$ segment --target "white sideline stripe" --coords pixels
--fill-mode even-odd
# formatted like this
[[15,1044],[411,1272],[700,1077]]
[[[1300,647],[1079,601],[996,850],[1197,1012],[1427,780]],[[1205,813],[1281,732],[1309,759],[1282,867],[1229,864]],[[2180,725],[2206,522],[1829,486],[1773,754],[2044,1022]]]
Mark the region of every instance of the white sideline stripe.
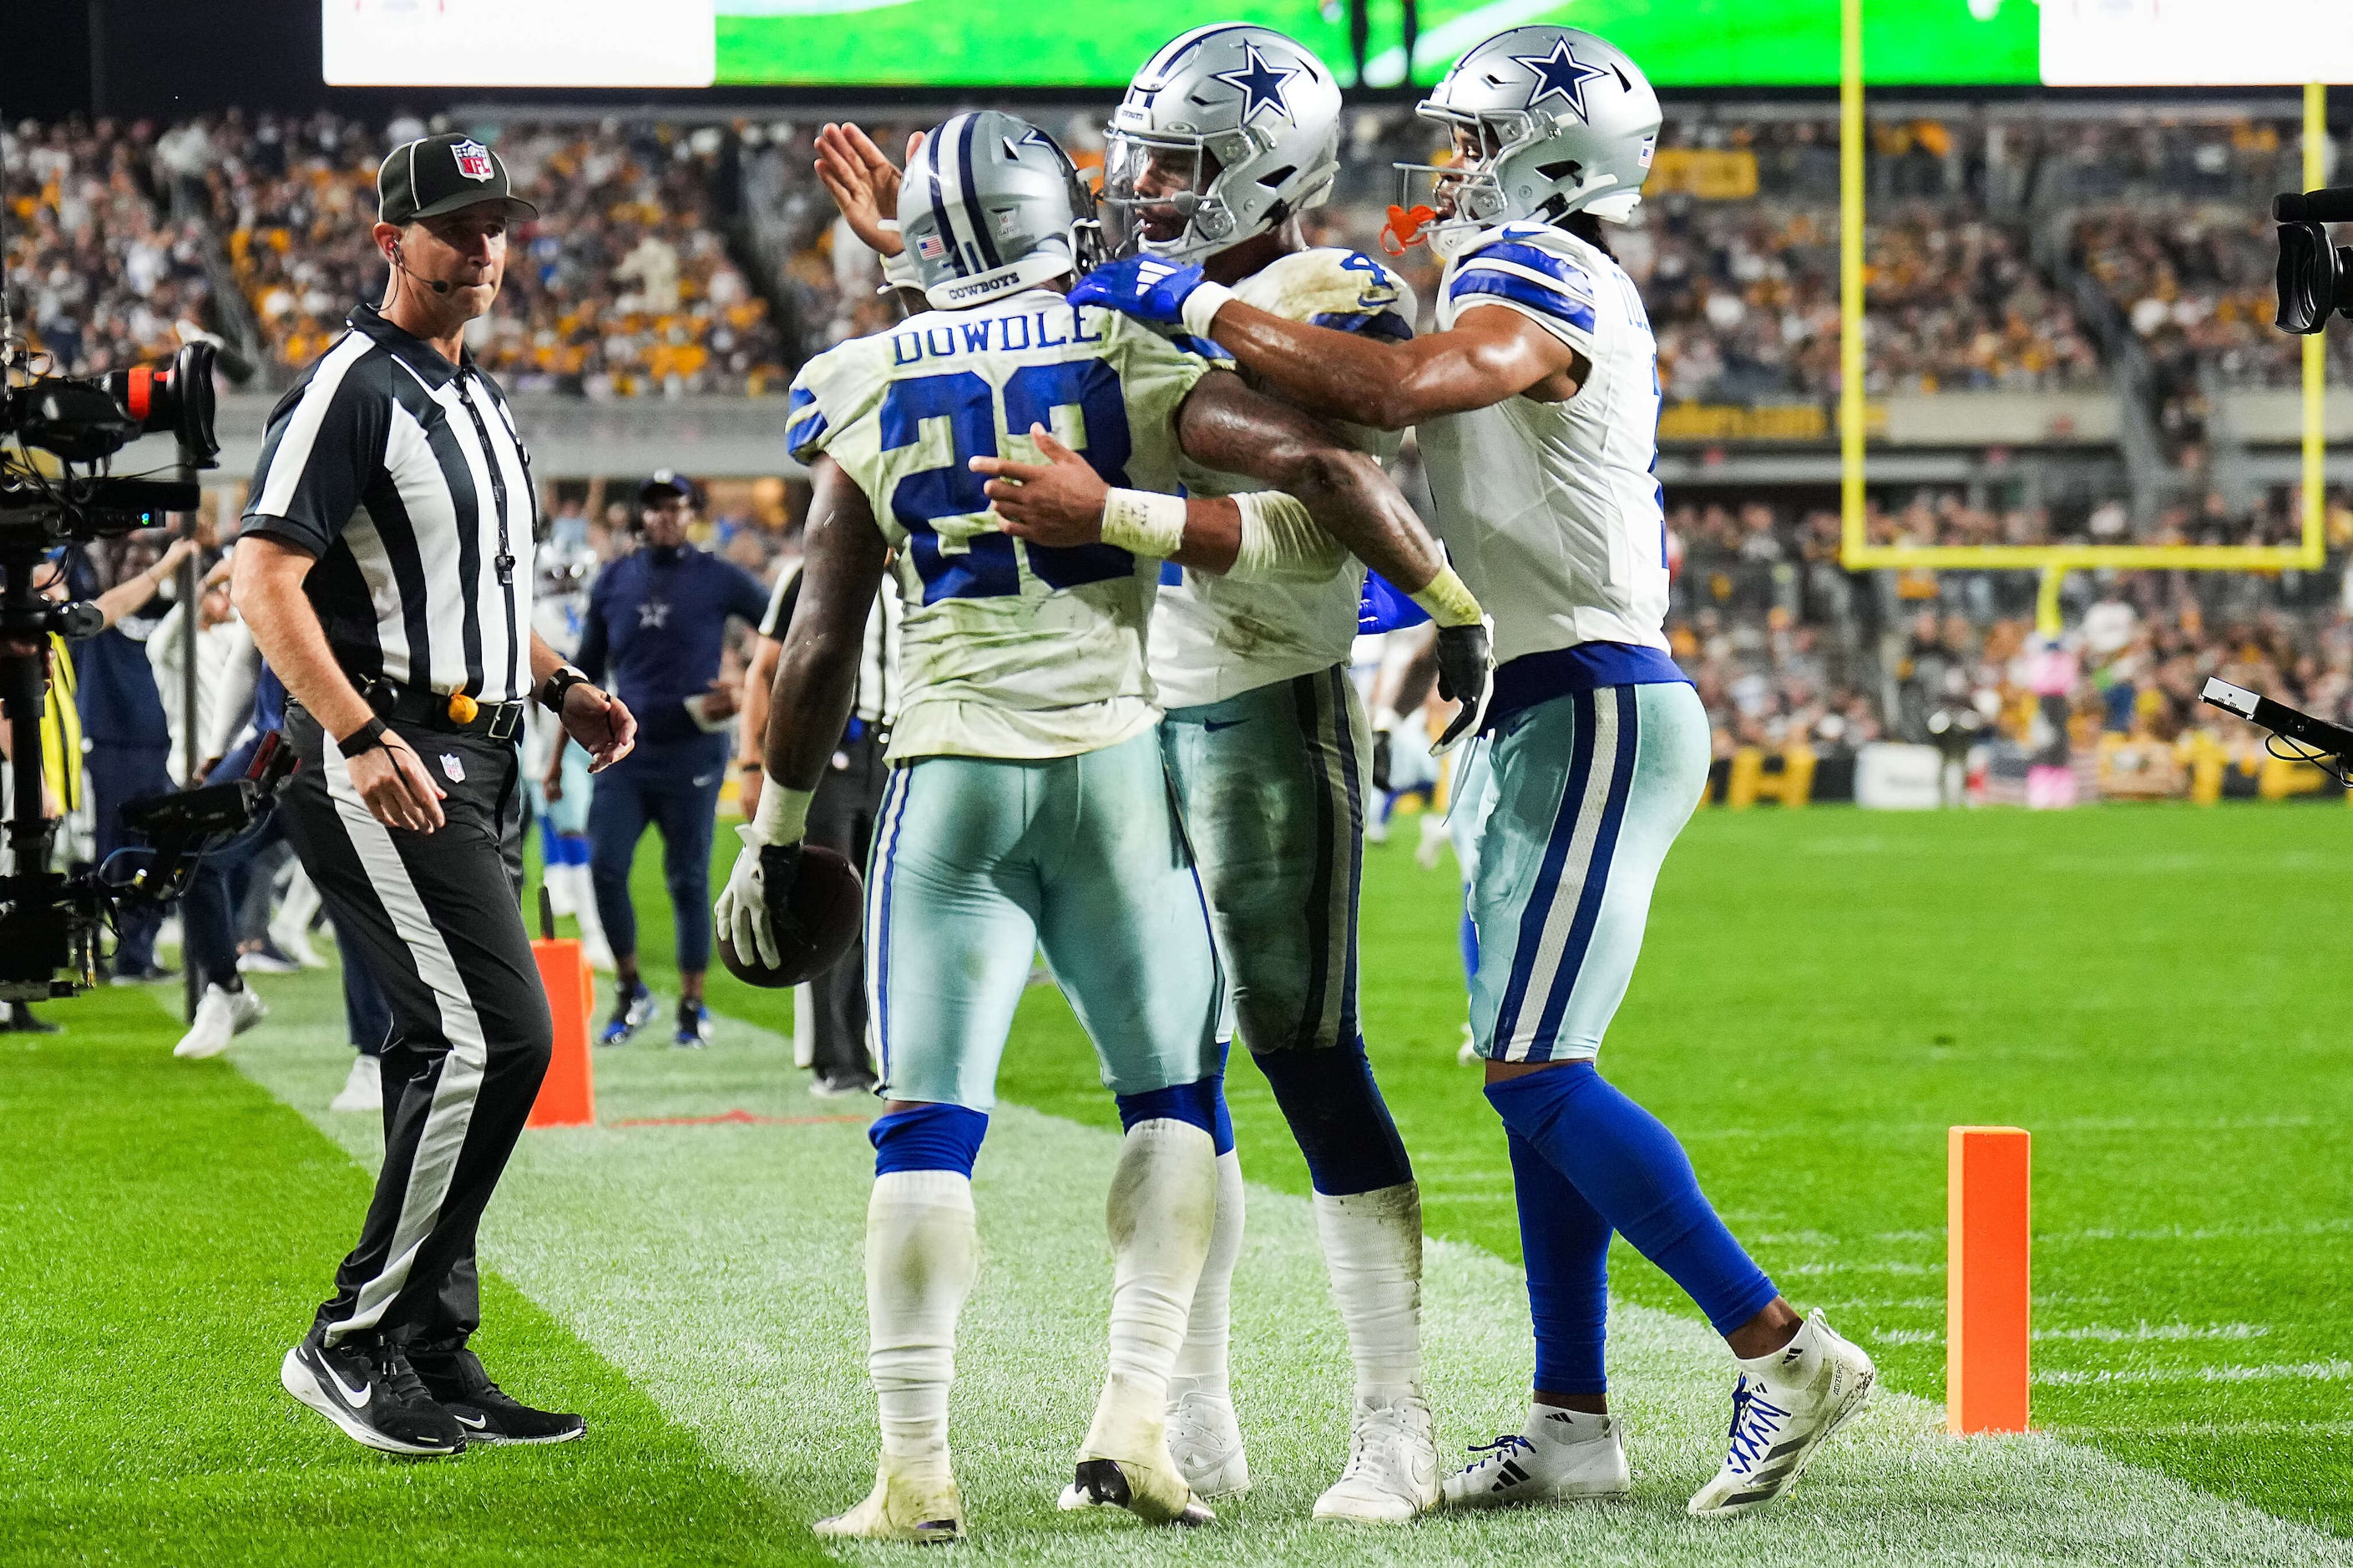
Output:
[[[977,1547],[996,1561],[1089,1568],[1116,1554],[1124,1568],[1258,1567],[1497,1565],[1916,1564],[2353,1564],[2353,1544],[2046,1435],[1958,1441],[1946,1436],[1941,1405],[1884,1389],[1825,1449],[1790,1500],[1725,1529],[1702,1530],[1683,1514],[1683,1499],[1720,1463],[1732,1368],[1722,1344],[1696,1319],[1618,1303],[1609,1322],[1613,1398],[1628,1422],[1637,1487],[1626,1503],[1433,1517],[1374,1540],[1310,1521],[1313,1501],[1345,1460],[1351,1370],[1328,1296],[1308,1201],[1255,1187],[1236,1294],[1236,1386],[1256,1489],[1204,1537],[1059,1515],[1053,1505],[1098,1391],[1109,1277],[1102,1205],[1120,1137],[1000,1104],[977,1170],[976,1199],[986,1261],[962,1320],[952,1434]],[[483,1261],[555,1315],[785,1511],[834,1512],[869,1486],[876,1414],[864,1367],[862,1239],[872,1159],[861,1127],[816,1125],[560,1131],[526,1135],[483,1225]],[[1524,1276],[1483,1250],[1435,1239],[1426,1244],[1425,1347],[1445,1458],[1525,1419],[1529,1353]],[[611,1121],[717,1103],[779,1115],[808,1112],[780,1037],[724,1018],[708,1053],[621,1053],[598,1064],[600,1111]],[[323,1110],[349,1063],[341,1047],[282,1017],[261,1025],[234,1059],[365,1163],[376,1156],[375,1130]],[[900,1554],[853,1547],[842,1561],[881,1565]]]
[[2321,1362],[2198,1367],[2153,1367],[2090,1371],[2052,1371],[2034,1373],[2032,1380],[2035,1384],[2059,1386],[2196,1383],[2228,1384],[2287,1381],[2316,1382],[2340,1382],[2353,1380],[2353,1361],[2338,1359]]
[[332,736],[323,736],[322,758],[329,791],[353,848],[368,871],[374,888],[417,963],[419,977],[434,991],[448,1047],[417,1146],[395,1231],[383,1268],[360,1289],[352,1316],[328,1325],[328,1343],[373,1328],[407,1280],[417,1251],[439,1217],[470,1123],[488,1056],[480,1023],[447,944],[434,925],[385,826],[375,819],[351,784],[347,764]]
[[[2092,1325],[2063,1329],[2042,1329],[2031,1331],[2033,1342],[2145,1342],[2201,1341],[2245,1341],[2268,1335],[2272,1331],[2267,1325],[2232,1323],[2200,1325],[2182,1323],[2152,1324],[2145,1322],[2133,1326]],[[1875,1331],[1870,1337],[1876,1342],[1894,1344],[1943,1343],[1943,1330],[1903,1330]]]

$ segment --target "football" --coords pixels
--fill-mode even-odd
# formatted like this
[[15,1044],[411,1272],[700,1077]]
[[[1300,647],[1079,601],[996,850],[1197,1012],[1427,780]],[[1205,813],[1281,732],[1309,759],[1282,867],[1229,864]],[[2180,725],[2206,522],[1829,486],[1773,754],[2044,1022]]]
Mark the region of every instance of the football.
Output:
[[803,937],[798,942],[780,934],[780,963],[772,968],[760,963],[757,952],[739,955],[728,935],[719,934],[719,953],[729,973],[747,984],[766,988],[788,987],[814,978],[839,961],[857,935],[862,917],[863,889],[860,874],[840,852],[810,845],[803,849],[790,906]]

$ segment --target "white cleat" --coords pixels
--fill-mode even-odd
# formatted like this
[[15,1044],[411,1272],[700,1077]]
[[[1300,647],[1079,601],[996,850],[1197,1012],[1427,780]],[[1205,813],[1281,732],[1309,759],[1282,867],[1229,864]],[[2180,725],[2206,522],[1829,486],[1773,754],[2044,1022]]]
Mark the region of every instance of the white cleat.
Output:
[[1176,1467],[1196,1496],[1210,1501],[1246,1494],[1251,1485],[1242,1438],[1230,1397],[1198,1390],[1184,1394],[1172,1404],[1167,1415],[1166,1441]]
[[250,986],[230,994],[216,984],[207,985],[190,1027],[174,1047],[173,1055],[182,1058],[203,1058],[219,1055],[237,1034],[241,1034],[267,1016],[267,1006]]
[[1319,1521],[1361,1523],[1403,1523],[1439,1506],[1440,1496],[1433,1416],[1426,1399],[1417,1393],[1394,1395],[1360,1394],[1353,1413],[1351,1454],[1341,1478],[1317,1499],[1313,1516]]
[[1444,1505],[1452,1509],[1490,1508],[1566,1500],[1624,1497],[1630,1488],[1630,1475],[1623,1449],[1621,1426],[1610,1415],[1536,1406],[1524,1433],[1505,1433],[1491,1443],[1472,1447],[1473,1461],[1444,1480]]
[[1866,1403],[1875,1381],[1875,1367],[1866,1353],[1831,1331],[1820,1310],[1815,1311],[1786,1347],[1770,1356],[1741,1363],[1735,1386],[1727,1458],[1720,1473],[1689,1500],[1688,1512],[1694,1517],[1727,1518],[1775,1500],[1796,1483],[1822,1442]]
[[844,1513],[818,1521],[811,1529],[820,1538],[927,1543],[956,1541],[965,1535],[965,1521],[958,1488],[946,1468],[923,1472],[895,1468],[887,1458],[880,1463],[873,1489],[860,1503]]
[[318,952],[306,927],[281,921],[267,928],[270,941],[301,968],[307,970],[329,967],[329,961]]

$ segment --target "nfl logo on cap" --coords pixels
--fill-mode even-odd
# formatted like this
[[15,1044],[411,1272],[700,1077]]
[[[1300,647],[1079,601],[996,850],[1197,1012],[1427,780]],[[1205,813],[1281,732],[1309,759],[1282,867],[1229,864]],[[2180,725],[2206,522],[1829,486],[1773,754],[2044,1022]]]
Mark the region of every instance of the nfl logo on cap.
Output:
[[489,149],[480,142],[470,139],[455,143],[451,149],[457,169],[461,175],[478,181],[488,182],[494,176],[494,167]]

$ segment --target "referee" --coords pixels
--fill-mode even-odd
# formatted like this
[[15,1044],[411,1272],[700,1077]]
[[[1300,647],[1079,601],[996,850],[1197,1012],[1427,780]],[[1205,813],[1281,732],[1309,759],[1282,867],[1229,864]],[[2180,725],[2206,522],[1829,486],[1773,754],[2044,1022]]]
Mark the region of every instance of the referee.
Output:
[[[888,775],[887,753],[900,695],[899,665],[902,609],[895,584],[887,579],[868,616],[849,723],[810,805],[806,841],[837,850],[859,867],[866,865]],[[866,1041],[868,1015],[862,931],[840,960],[809,984],[815,1023],[810,1031],[813,1096],[835,1098],[871,1092],[877,1081]],[[759,639],[746,666],[739,770],[739,802],[745,822],[754,818],[764,781],[761,749],[766,728],[769,689],[801,589],[803,568],[798,563],[779,576],[758,626]]]
[[465,352],[462,331],[498,298],[511,220],[536,216],[489,148],[447,134],[396,147],[380,168],[375,243],[392,268],[382,309],[360,303],[342,336],[272,412],[234,562],[234,596],[262,653],[291,694],[284,730],[301,763],[282,797],[285,827],[344,941],[357,944],[395,1018],[383,1058],[385,1157],[363,1227],[309,1333],[284,1357],[283,1385],[359,1443],[395,1454],[455,1454],[469,1442],[557,1442],[583,1433],[580,1416],[535,1410],[501,1392],[466,1342],[480,1321],[475,1228],[533,1102],[551,1049],[551,1019],[520,913],[522,810],[517,749],[527,700],[536,697],[602,766],[629,752],[636,725],[627,710],[568,668],[530,628],[535,501],[528,461],[502,394]]

